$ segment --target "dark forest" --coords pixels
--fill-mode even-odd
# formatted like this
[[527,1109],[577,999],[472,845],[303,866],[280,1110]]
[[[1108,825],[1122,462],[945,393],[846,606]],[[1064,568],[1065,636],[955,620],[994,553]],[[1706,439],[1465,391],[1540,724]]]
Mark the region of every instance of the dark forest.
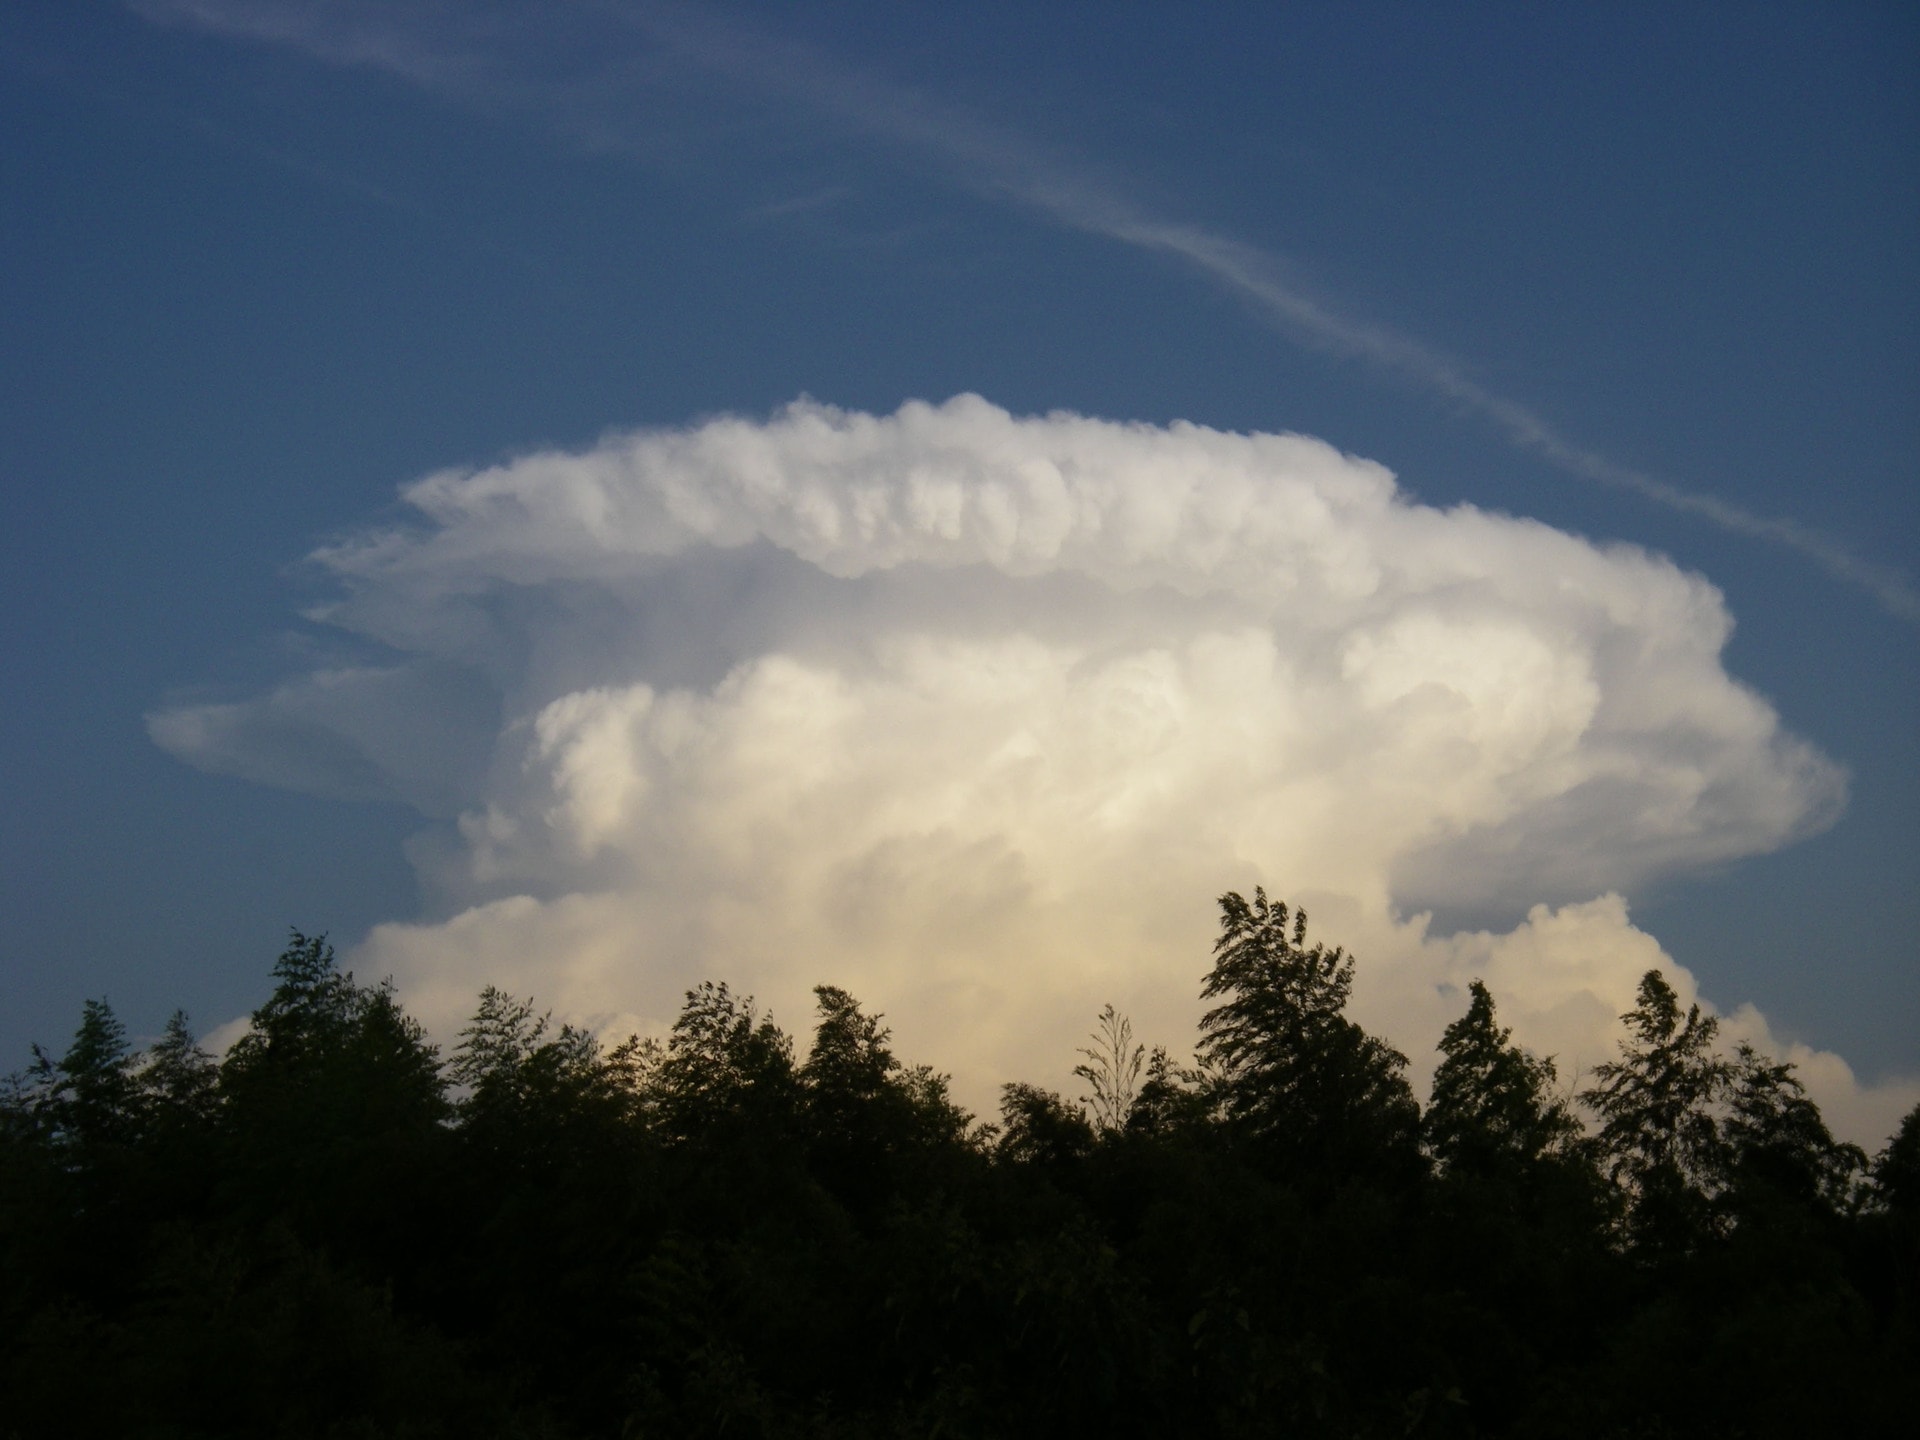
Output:
[[883,1019],[824,985],[807,1050],[724,984],[692,990],[668,1037],[608,1046],[491,987],[447,1054],[431,1045],[391,988],[343,973],[324,939],[294,934],[249,1032],[216,1064],[177,1013],[160,1042],[136,1054],[106,1001],[90,1001],[64,1054],[36,1049],[0,1103],[0,1436],[237,1437],[1537,1436],[1572,1437],[1907,1435],[1920,1423],[1920,1110],[1877,1157],[1835,1140],[1788,1064],[1720,1044],[1715,1022],[1649,971],[1609,1064],[1576,1078],[1514,1044],[1478,982],[1446,1035],[1429,1105],[1416,1102],[1404,1055],[1345,1016],[1355,960],[1308,937],[1305,916],[1261,894],[1226,895],[1191,1061],[1143,1046],[1109,1006],[1080,1056],[1078,1097],[1012,1082],[990,1122],[961,1111],[940,1075],[892,1054]]

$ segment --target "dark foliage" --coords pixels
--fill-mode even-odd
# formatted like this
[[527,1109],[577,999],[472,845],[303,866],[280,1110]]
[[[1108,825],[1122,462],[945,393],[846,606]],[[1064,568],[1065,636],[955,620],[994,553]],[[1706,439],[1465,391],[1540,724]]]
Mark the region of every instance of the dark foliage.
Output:
[[1404,1076],[1407,1058],[1345,1017],[1355,962],[1341,950],[1306,944],[1307,917],[1257,891],[1251,904],[1235,892],[1220,898],[1222,932],[1215,946],[1215,964],[1202,986],[1202,998],[1222,1001],[1201,1018],[1200,1053],[1226,1127],[1276,1172],[1301,1185],[1331,1185],[1359,1175],[1406,1180],[1417,1168],[1418,1105]]
[[1471,982],[1469,1011],[1446,1029],[1439,1047],[1444,1057],[1435,1071],[1431,1098],[1422,1125],[1430,1152],[1445,1170],[1516,1176],[1577,1147],[1582,1135],[1580,1124],[1552,1091],[1558,1077],[1555,1065],[1510,1043],[1510,1031],[1497,1025],[1491,994],[1481,980]]
[[944,1078],[898,1059],[880,1017],[824,985],[808,1056],[749,1000],[716,983],[693,990],[665,1041],[603,1045],[491,986],[444,1064],[390,989],[342,974],[324,940],[295,934],[247,1035],[216,1065],[179,1016],[139,1055],[105,1001],[89,1001],[64,1055],[36,1051],[0,1106],[0,1437],[577,1437],[1772,1435],[1907,1433],[1920,1398],[1920,1110],[1874,1163],[1832,1138],[1789,1065],[1713,1049],[1713,1024],[1650,973],[1615,1061],[1595,1073],[1592,1136],[1558,1093],[1554,1064],[1514,1046],[1482,984],[1444,1037],[1430,1107],[1419,1113],[1401,1055],[1345,1017],[1355,962],[1306,938],[1305,918],[1259,893],[1226,896],[1195,1064],[1144,1050],[1110,1006],[1082,1054],[1086,1101],[1010,1083],[996,1125],[978,1125],[949,1099]]
[[1731,1081],[1731,1065],[1713,1049],[1719,1023],[1694,1004],[1682,1018],[1676,994],[1658,970],[1647,972],[1639,985],[1637,1006],[1621,1017],[1628,1034],[1619,1044],[1621,1059],[1595,1067],[1595,1084],[1580,1096],[1600,1118],[1599,1142],[1607,1158],[1609,1177],[1623,1189],[1631,1243],[1652,1258],[1685,1252],[1707,1236],[1713,1220],[1712,1199],[1730,1160],[1727,1135],[1716,1114]]

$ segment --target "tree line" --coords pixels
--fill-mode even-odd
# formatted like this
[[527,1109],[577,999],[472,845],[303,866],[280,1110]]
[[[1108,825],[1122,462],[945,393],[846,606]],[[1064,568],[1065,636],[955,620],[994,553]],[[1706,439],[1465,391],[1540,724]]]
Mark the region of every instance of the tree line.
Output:
[[1354,958],[1308,937],[1306,915],[1259,892],[1226,895],[1192,1061],[1144,1047],[1110,1005],[1080,1055],[1080,1098],[1014,1082],[990,1124],[956,1106],[944,1076],[896,1058],[885,1026],[842,989],[821,985],[809,1050],[722,983],[692,989],[669,1035],[610,1047],[491,986],[449,1054],[438,1051],[393,991],[342,972],[324,938],[294,934],[248,1031],[217,1064],[176,1012],[160,1041],[136,1055],[108,1004],[90,1000],[63,1055],[36,1049],[0,1104],[0,1436],[228,1437],[1563,1436],[1909,1434],[1920,1408],[1920,1108],[1876,1158],[1835,1140],[1789,1064],[1717,1044],[1716,1023],[1649,971],[1611,1060],[1564,1096],[1553,1062],[1515,1045],[1481,982],[1443,1036],[1429,1104],[1416,1102],[1403,1054],[1347,1017]]

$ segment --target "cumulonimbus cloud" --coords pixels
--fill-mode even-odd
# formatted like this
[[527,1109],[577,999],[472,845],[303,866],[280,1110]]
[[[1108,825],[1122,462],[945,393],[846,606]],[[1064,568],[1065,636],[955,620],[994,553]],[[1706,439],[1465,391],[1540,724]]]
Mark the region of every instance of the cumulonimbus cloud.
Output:
[[[968,395],[876,417],[800,401],[764,421],[728,418],[423,478],[402,491],[415,518],[318,551],[338,593],[317,617],[382,650],[378,663],[328,666],[250,702],[177,706],[151,717],[154,738],[191,763],[336,794],[388,794],[434,818],[412,851],[430,901],[427,918],[376,928],[355,963],[388,974],[443,1033],[493,981],[598,1026],[660,1030],[692,982],[726,977],[803,1025],[813,983],[839,983],[890,1015],[907,1052],[954,1070],[976,1100],[1002,1078],[1062,1079],[1088,1016],[1110,999],[1175,1050],[1189,1042],[1218,892],[1258,884],[1309,907],[1321,931],[1360,952],[1359,1016],[1418,1056],[1428,1051],[1473,975],[1485,975],[1519,1033],[1578,1067],[1604,1057],[1640,972],[1657,963],[1692,983],[1629,918],[1621,895],[1646,882],[1773,849],[1832,821],[1846,781],[1720,665],[1729,619],[1712,585],[1639,548],[1597,545],[1525,519],[1409,503],[1386,470],[1306,437],[1111,423],[1064,413],[1024,419]],[[1907,1092],[1861,1092],[1836,1057],[1804,1057],[1851,1128],[1885,1133]],[[1421,906],[1505,912],[1513,929],[1437,935]]]

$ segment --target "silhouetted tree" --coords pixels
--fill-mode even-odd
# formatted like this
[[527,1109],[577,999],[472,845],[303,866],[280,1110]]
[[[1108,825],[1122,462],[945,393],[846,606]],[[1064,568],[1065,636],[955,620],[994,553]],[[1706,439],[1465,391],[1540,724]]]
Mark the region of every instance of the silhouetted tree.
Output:
[[104,999],[84,1001],[82,1020],[67,1051],[57,1061],[36,1045],[29,1073],[33,1096],[32,1107],[46,1133],[60,1144],[84,1146],[128,1142],[138,1133],[140,1093],[124,1027]]
[[464,1185],[454,1210],[469,1217],[472,1259],[447,1278],[446,1312],[509,1364],[536,1375],[570,1417],[590,1431],[614,1424],[614,1398],[629,1362],[627,1273],[647,1244],[646,1208],[654,1194],[642,1181],[651,1153],[640,1091],[648,1064],[636,1042],[606,1052],[591,1034],[567,1024],[557,1028],[529,1002],[489,985],[452,1053],[447,1074],[467,1091],[458,1104],[458,1146]]
[[1235,892],[1220,897],[1222,931],[1201,997],[1221,1001],[1201,1019],[1200,1058],[1213,1068],[1227,1124],[1305,1180],[1327,1180],[1353,1173],[1410,1173],[1417,1165],[1418,1105],[1404,1076],[1407,1058],[1344,1016],[1355,964],[1344,950],[1306,942],[1306,918],[1257,890],[1252,904]]
[[1756,1187],[1801,1205],[1821,1205],[1834,1210],[1850,1207],[1857,1180],[1867,1165],[1860,1147],[1835,1141],[1790,1063],[1777,1063],[1743,1042],[1731,1071],[1727,1115],[1723,1128],[1729,1182],[1737,1208],[1750,1199]]
[[1694,1004],[1682,1017],[1676,993],[1657,969],[1647,971],[1639,984],[1636,1007],[1621,1017],[1629,1036],[1619,1043],[1620,1059],[1594,1067],[1595,1084],[1579,1095],[1601,1120],[1599,1137],[1613,1177],[1629,1196],[1629,1236],[1635,1243],[1659,1252],[1684,1249],[1710,1230],[1710,1200],[1726,1170],[1727,1148],[1715,1110],[1729,1086],[1730,1066],[1713,1050],[1719,1022]]
[[1087,1082],[1090,1092],[1084,1099],[1097,1130],[1113,1134],[1125,1126],[1134,1103],[1145,1055],[1144,1046],[1134,1042],[1131,1023],[1109,1003],[1103,1008],[1089,1044],[1078,1051],[1084,1062],[1075,1066],[1073,1074]]
[[1144,1078],[1130,1108],[1126,1127],[1131,1133],[1165,1139],[1182,1132],[1191,1133],[1205,1128],[1213,1118],[1217,1089],[1201,1071],[1175,1066],[1165,1046],[1155,1046],[1147,1056]]
[[1498,1025],[1491,993],[1480,979],[1471,982],[1468,1012],[1448,1026],[1438,1046],[1444,1057],[1435,1072],[1431,1098],[1422,1122],[1429,1151],[1444,1165],[1486,1172],[1524,1166],[1576,1140],[1582,1132],[1578,1121],[1552,1090],[1558,1076],[1553,1062],[1512,1044],[1510,1030]]
[[533,1001],[519,999],[490,983],[482,989],[474,1017],[462,1031],[448,1066],[449,1077],[456,1083],[471,1088],[469,1100],[483,1093],[511,1093],[519,1081],[518,1071],[541,1040],[550,1025],[550,1014],[535,1015]]
[[589,1143],[585,1131],[621,1126],[637,1116],[640,1075],[656,1055],[637,1041],[607,1054],[592,1034],[567,1024],[553,1031],[549,1014],[534,1015],[532,1004],[490,985],[483,990],[475,1016],[464,1030],[447,1069],[450,1079],[470,1090],[460,1107],[461,1125],[476,1145],[514,1154],[523,1164],[543,1155],[545,1163],[563,1161],[567,1147]]
[[[1303,916],[1228,895],[1195,1065],[1142,1049],[1110,1005],[1078,1069],[1091,1105],[1024,1083],[1004,1086],[999,1126],[976,1132],[932,1070],[903,1063],[881,1018],[827,985],[804,1066],[777,1025],[719,984],[694,989],[665,1043],[602,1044],[489,986],[443,1070],[389,985],[358,985],[321,939],[295,934],[251,1029],[217,1071],[180,1016],[137,1058],[104,1001],[89,1002],[67,1054],[35,1060],[0,1096],[0,1437],[32,1435],[705,1435],[867,1440],[879,1435],[1556,1436],[1577,1440],[1680,1434],[1904,1434],[1920,1404],[1920,1109],[1876,1161],[1868,1202],[1855,1204],[1858,1151],[1834,1141],[1792,1069],[1744,1048],[1731,1064],[1714,1052],[1712,1018],[1685,1011],[1657,971],[1644,979],[1619,1054],[1588,1090],[1605,1142],[1578,1134],[1546,1062],[1514,1044],[1482,983],[1446,1034],[1423,1126],[1394,1052],[1346,1018],[1354,961],[1308,939]],[[1596,1167],[1603,1152],[1630,1210]]]
[[791,1039],[776,1026],[771,1016],[758,1017],[751,998],[736,998],[725,983],[705,982],[686,993],[685,1003],[672,1028],[653,1084],[662,1125],[668,1137],[681,1142],[744,1138],[751,1133],[790,1136],[798,1107],[798,1086]]
[[900,1064],[887,1045],[891,1032],[879,1022],[883,1017],[866,1015],[853,995],[835,986],[821,985],[814,988],[819,1015],[810,1054],[800,1074],[814,1093],[810,1107],[823,1117],[835,1113],[846,1114],[871,1104],[885,1094]]
[[1096,1131],[1079,1108],[1064,1101],[1057,1092],[1018,1082],[1002,1086],[1001,1131],[997,1141],[997,1152],[1004,1160],[1059,1169],[1085,1157],[1092,1149]]
[[295,934],[274,968],[275,989],[221,1064],[222,1123],[233,1155],[226,1179],[250,1214],[286,1216],[304,1240],[361,1255],[376,1270],[412,1261],[434,1228],[436,1175],[449,1156],[448,1105],[436,1049],[400,1005],[390,983],[368,987],[340,970],[325,937]]
[[1905,1115],[1896,1134],[1885,1148],[1874,1158],[1872,1176],[1875,1193],[1881,1204],[1894,1213],[1920,1218],[1920,1104]]
[[169,1127],[194,1127],[209,1123],[218,1105],[218,1068],[211,1056],[195,1042],[184,1010],[174,1010],[161,1037],[142,1057],[136,1080],[154,1124]]
[[887,1045],[889,1033],[878,1017],[865,1014],[853,996],[836,986],[815,987],[819,1016],[810,1055],[800,1072],[812,1165],[825,1182],[843,1201],[865,1212],[885,1189],[893,1157],[912,1142],[913,1115],[907,1098],[895,1083],[901,1065]]
[[400,1007],[390,981],[374,987],[357,985],[350,973],[342,973],[324,936],[309,937],[296,932],[273,972],[278,983],[267,1002],[252,1015],[251,1029],[234,1044],[220,1070],[221,1087],[249,1122],[262,1122],[288,1108],[337,1137],[436,1124],[448,1114],[437,1053],[418,1023]]
[[139,1093],[140,1121],[139,1143],[145,1163],[142,1181],[146,1189],[142,1201],[156,1222],[167,1216],[183,1219],[205,1211],[209,1192],[225,1172],[225,1157],[220,1154],[223,1118],[218,1068],[211,1056],[195,1042],[183,1011],[174,1010],[161,1037],[137,1059],[134,1076]]

